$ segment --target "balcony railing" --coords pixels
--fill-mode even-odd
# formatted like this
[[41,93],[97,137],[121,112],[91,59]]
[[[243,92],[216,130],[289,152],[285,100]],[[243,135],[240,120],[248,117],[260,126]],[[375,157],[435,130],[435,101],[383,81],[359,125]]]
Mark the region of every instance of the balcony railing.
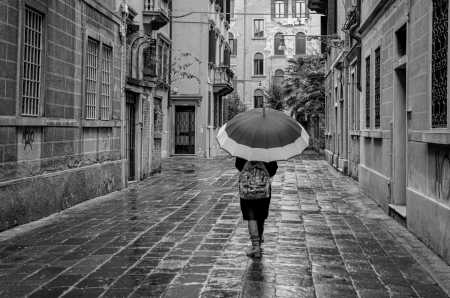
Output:
[[232,82],[233,73],[232,72],[228,66],[219,66],[214,68],[214,92],[216,93],[220,93],[221,95],[225,95],[233,91],[233,87]]
[[146,31],[158,30],[160,28],[169,23],[169,0],[145,0],[144,5],[144,10],[143,14],[144,20],[143,20]]
[[169,1],[167,0],[145,0],[144,6],[144,10],[147,11],[160,11],[165,13],[168,14],[169,10]]
[[230,74],[229,67],[225,66],[219,66],[215,68],[214,77],[214,84],[232,84],[231,78],[232,78]]

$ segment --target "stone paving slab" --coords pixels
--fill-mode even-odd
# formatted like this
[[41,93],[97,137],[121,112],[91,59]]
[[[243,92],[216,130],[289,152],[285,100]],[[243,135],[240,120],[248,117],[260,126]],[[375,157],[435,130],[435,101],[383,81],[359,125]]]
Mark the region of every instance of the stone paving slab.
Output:
[[273,193],[269,218],[266,224],[263,259],[253,260],[246,257],[244,251],[249,244],[246,223],[242,221],[236,190],[237,173],[231,159],[207,160],[188,158],[171,158],[165,162],[163,173],[132,186],[127,190],[86,202],[46,219],[0,233],[0,297],[281,297],[448,297],[450,286],[450,268],[403,227],[389,217],[372,201],[360,193],[356,182],[338,173],[317,155],[309,154],[300,159],[281,163],[273,182]]

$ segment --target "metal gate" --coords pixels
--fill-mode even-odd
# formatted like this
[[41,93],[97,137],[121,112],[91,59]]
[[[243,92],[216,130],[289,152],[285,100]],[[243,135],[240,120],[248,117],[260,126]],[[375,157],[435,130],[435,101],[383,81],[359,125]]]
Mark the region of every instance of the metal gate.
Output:
[[175,111],[175,154],[195,154],[195,106],[176,106]]

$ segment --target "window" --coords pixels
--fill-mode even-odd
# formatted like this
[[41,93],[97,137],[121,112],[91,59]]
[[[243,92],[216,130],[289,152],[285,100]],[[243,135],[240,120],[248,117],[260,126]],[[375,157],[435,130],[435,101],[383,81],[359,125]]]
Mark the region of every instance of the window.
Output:
[[287,5],[285,0],[276,0],[272,2],[273,4],[273,17],[278,18],[288,17],[287,16]]
[[284,71],[280,69],[277,69],[274,74],[274,85],[281,86],[283,82],[284,78]]
[[447,127],[447,92],[448,50],[448,0],[433,0],[432,33],[432,113],[432,128],[443,128]]
[[92,38],[88,37],[86,53],[85,93],[86,101],[85,99],[86,119],[98,119],[98,109],[100,112],[100,120],[107,120],[111,119],[112,109],[112,73],[113,49],[112,47]]
[[88,38],[87,46],[86,61],[86,119],[97,119],[97,80],[98,74],[97,72],[98,66],[99,46],[100,42],[91,38]]
[[264,97],[262,91],[258,89],[259,90],[255,90],[254,95],[254,107],[256,108],[260,108],[264,106]]
[[365,101],[366,123],[366,128],[370,128],[370,90],[371,86],[370,81],[370,57],[369,55],[366,59],[366,93],[365,91],[366,97]]
[[295,49],[296,55],[302,55],[306,54],[306,41],[305,34],[301,32],[299,32],[296,34],[295,41]]
[[254,75],[263,75],[264,73],[264,58],[262,54],[260,53],[256,53],[254,57]]
[[375,120],[375,128],[379,128],[380,126],[380,109],[381,95],[380,88],[381,90],[380,81],[380,68],[381,64],[380,57],[380,48],[375,49]]
[[233,34],[231,33],[229,33],[229,43],[231,51],[231,55],[236,56],[237,54],[237,39],[235,39]]
[[166,44],[165,48],[164,46],[163,61],[163,76],[162,80],[166,83],[168,84],[169,82],[169,52],[170,48],[169,45]]
[[112,104],[111,93],[111,85],[112,55],[112,47],[105,45],[103,45],[102,50],[102,57],[101,80],[101,91],[100,114],[101,120],[109,120],[111,116],[111,108]]
[[285,44],[284,35],[281,33],[276,33],[274,39],[274,54],[277,55],[283,55],[285,54],[284,49],[285,51]]
[[151,44],[146,48],[143,51],[143,71],[144,77],[148,76],[152,77],[156,77],[157,69],[156,71],[157,66],[156,55],[156,43],[154,39]]
[[233,18],[234,18],[234,14],[235,2],[234,0],[230,0],[230,17]]
[[295,0],[293,3],[293,17],[298,18],[304,18],[306,17],[306,13],[305,2],[304,0]]
[[255,19],[254,22],[254,38],[263,38],[264,36],[264,19]]
[[22,86],[22,115],[31,116],[39,116],[40,110],[41,82],[43,42],[43,20],[44,16],[40,13],[26,6],[25,11],[23,49],[23,63]]

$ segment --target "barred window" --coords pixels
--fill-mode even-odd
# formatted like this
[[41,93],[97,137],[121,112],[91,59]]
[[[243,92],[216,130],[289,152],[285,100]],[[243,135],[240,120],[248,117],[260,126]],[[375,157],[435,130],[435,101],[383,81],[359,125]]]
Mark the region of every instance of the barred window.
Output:
[[101,120],[109,120],[111,116],[111,80],[112,58],[112,48],[103,44],[102,51],[102,72],[101,93],[101,97],[100,110]]
[[447,127],[447,90],[448,42],[448,0],[433,0],[433,15],[432,38],[432,128],[443,128]]
[[30,7],[26,7],[25,10],[24,30],[23,51],[23,64],[22,87],[22,115],[29,116],[39,116],[40,110],[41,81],[43,42],[42,43],[43,33],[43,15]]
[[380,70],[381,65],[380,56],[380,48],[375,49],[375,120],[375,128],[379,128],[380,126],[380,112],[381,96],[380,75],[381,75]]
[[98,65],[99,46],[100,42],[91,38],[88,38],[87,46],[86,61],[86,119],[97,119],[97,85],[98,71],[97,73]]
[[366,59],[366,93],[365,91],[366,97],[365,101],[366,121],[366,128],[370,128],[370,90],[371,86],[370,82],[371,78],[370,77],[370,57],[369,55]]

